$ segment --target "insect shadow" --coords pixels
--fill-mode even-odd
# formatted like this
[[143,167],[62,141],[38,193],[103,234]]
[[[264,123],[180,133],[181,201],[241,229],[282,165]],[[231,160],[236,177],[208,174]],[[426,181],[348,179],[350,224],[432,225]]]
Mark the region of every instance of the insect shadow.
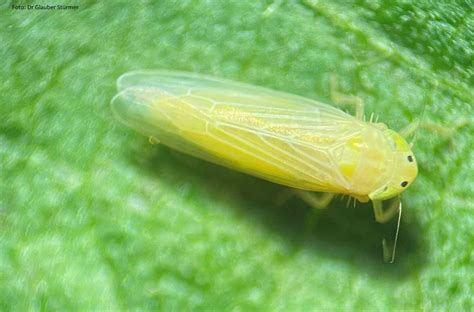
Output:
[[191,183],[205,193],[208,199],[215,201],[212,206],[239,210],[239,215],[253,219],[253,222],[262,226],[283,243],[289,256],[304,250],[313,252],[315,256],[322,255],[343,261],[350,261],[370,273],[386,275],[398,279],[415,271],[425,263],[425,249],[421,244],[419,227],[414,223],[409,223],[402,219],[401,228],[395,263],[391,264],[383,262],[382,241],[384,237],[389,245],[393,243],[396,227],[396,218],[387,224],[380,224],[375,222],[371,203],[347,206],[347,197],[343,199],[335,198],[327,209],[314,209],[297,198],[291,198],[283,203],[277,199],[287,188],[173,151],[164,146],[147,146],[143,143],[136,147],[138,152],[132,152],[131,161],[150,174],[156,174],[164,182],[179,189],[186,183]]

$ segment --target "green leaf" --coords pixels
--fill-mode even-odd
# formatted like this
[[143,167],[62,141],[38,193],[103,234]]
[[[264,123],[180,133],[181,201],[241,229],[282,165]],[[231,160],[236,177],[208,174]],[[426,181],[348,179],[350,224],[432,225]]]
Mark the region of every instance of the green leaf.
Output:
[[[0,8],[0,115],[0,310],[284,310],[470,310],[474,305],[474,200],[473,95],[474,17],[472,1],[274,1],[165,1],[131,3],[79,1],[77,10],[13,9],[9,1]],[[108,104],[114,93],[117,76],[132,69],[174,69],[198,72],[260,85],[329,102],[329,76],[336,73],[341,91],[364,99],[368,115],[373,112],[393,129],[399,129],[418,118],[450,128],[467,117],[468,125],[458,129],[449,139],[420,129],[415,147],[421,175],[403,195],[404,211],[396,263],[383,264],[381,239],[393,240],[395,221],[385,225],[376,224],[369,204],[346,208],[346,203],[336,200],[328,210],[315,211],[296,199],[281,205],[275,200],[285,188],[185,156],[161,146],[149,145],[147,139],[115,122]]]

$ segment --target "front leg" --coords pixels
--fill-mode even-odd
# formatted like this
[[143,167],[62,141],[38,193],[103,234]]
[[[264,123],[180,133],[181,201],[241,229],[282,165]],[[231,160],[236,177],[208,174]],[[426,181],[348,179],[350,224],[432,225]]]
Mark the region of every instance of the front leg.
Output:
[[382,201],[372,201],[374,212],[375,218],[377,222],[381,223],[385,223],[389,221],[393,216],[399,212],[401,205],[400,199],[398,197],[397,200],[391,204],[387,210],[384,210]]
[[447,127],[439,125],[434,123],[428,122],[422,122],[418,120],[413,121],[404,128],[399,131],[400,135],[405,138],[407,138],[415,133],[419,129],[424,129],[432,132],[437,133],[445,137],[451,136],[457,129],[469,124],[469,120],[462,118],[455,123],[452,127]]

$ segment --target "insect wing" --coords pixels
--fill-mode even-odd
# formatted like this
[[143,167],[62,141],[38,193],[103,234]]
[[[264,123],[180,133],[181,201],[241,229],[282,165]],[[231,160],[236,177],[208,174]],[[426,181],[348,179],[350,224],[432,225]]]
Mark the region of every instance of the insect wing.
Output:
[[338,152],[346,141],[354,136],[359,135],[356,119],[331,106],[290,94],[234,82],[212,78],[203,75],[164,71],[127,73],[117,80],[120,92],[111,102],[117,117],[126,124],[144,133],[155,137],[164,144],[188,154],[278,183],[301,189],[335,192],[340,192],[347,188],[347,181],[341,174],[336,160]]

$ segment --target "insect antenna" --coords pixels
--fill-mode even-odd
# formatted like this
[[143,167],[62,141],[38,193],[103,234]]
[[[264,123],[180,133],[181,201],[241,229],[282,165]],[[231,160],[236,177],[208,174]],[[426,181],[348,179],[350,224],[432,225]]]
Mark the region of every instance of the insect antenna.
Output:
[[391,259],[390,263],[393,263],[395,259],[396,250],[398,238],[400,226],[401,221],[402,209],[402,204],[400,200],[399,201],[399,212],[397,224],[397,228],[395,236],[394,245]]

